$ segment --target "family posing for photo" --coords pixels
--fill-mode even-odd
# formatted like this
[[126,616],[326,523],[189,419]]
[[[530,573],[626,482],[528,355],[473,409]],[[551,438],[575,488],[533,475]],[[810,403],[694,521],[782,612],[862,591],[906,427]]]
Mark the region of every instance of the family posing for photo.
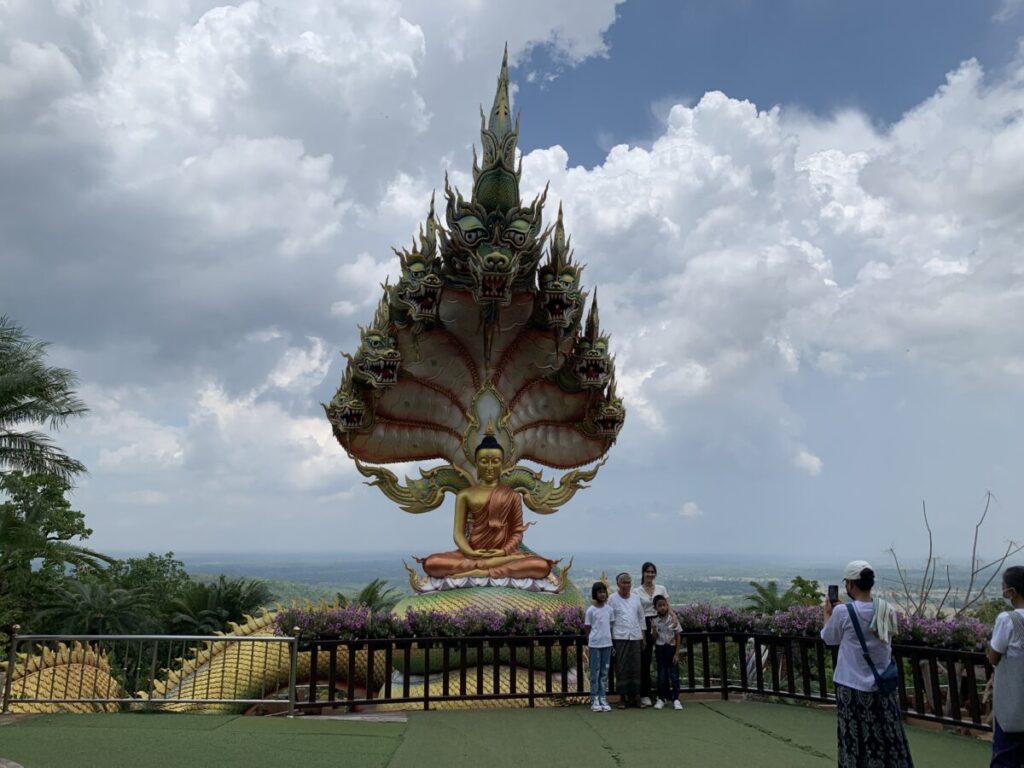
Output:
[[[836,692],[838,765],[842,768],[883,765],[887,768],[912,768],[913,763],[903,726],[897,689],[898,671],[892,656],[892,641],[898,627],[896,608],[872,594],[876,574],[868,562],[855,559],[844,568],[843,589],[848,600],[841,602],[835,586],[825,601],[821,638],[827,645],[839,647],[833,677]],[[620,708],[651,706],[651,653],[657,664],[656,710],[668,704],[681,711],[678,660],[682,627],[669,605],[667,590],[655,582],[657,568],[650,561],[642,565],[642,582],[635,591],[629,573],[618,573],[615,593],[610,596],[604,582],[594,582],[591,593],[593,605],[587,609],[584,622],[589,645],[591,709],[596,712],[611,711],[607,698],[608,671],[613,653]],[[1010,610],[1000,614],[994,626],[987,657],[995,667],[992,768],[1024,768],[1024,566],[1007,567],[1002,577],[1002,596],[1010,602]]]
[[616,682],[620,699],[617,708],[624,709],[631,706],[643,708],[651,706],[652,680],[651,669],[652,655],[657,663],[657,683],[655,709],[663,709],[670,701],[675,709],[682,710],[682,703],[679,699],[678,655],[681,626],[670,606],[666,589],[655,582],[657,570],[653,563],[647,562],[642,565],[642,580],[638,589],[632,590],[632,576],[624,572],[617,575],[615,594],[609,596],[607,586],[602,582],[594,582],[591,592],[593,605],[586,610],[584,630],[588,637],[590,672],[591,709],[596,712],[611,711],[607,698],[608,671],[614,649]]

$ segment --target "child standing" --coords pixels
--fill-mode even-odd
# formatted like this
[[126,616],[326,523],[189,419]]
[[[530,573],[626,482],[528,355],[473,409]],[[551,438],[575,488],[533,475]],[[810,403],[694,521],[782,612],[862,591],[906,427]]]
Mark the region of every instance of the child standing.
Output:
[[606,585],[602,582],[596,582],[591,586],[593,605],[588,608],[585,614],[584,630],[588,638],[590,679],[591,709],[595,712],[605,712],[611,709],[606,700],[607,693],[608,673],[613,642],[611,631],[612,611],[608,604],[608,593]]
[[652,633],[655,638],[655,653],[657,668],[657,690],[658,698],[654,709],[662,709],[667,701],[671,700],[675,710],[680,710],[684,707],[679,699],[680,687],[678,668],[678,650],[681,631],[681,627],[675,615],[670,609],[667,598],[658,594],[653,601],[656,614],[652,621]]

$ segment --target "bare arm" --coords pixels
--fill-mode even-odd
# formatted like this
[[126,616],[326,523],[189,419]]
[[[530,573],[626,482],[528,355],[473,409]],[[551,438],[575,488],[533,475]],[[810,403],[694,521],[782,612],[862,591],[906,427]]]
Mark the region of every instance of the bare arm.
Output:
[[1003,654],[989,647],[986,651],[986,655],[989,661],[993,666],[997,666],[1002,658]]

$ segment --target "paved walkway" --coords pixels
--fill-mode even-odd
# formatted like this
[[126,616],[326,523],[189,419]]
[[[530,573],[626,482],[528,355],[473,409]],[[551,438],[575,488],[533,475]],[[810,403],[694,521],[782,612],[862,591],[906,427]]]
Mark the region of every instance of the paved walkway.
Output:
[[[26,719],[0,728],[0,756],[31,768],[63,768],[69,765],[135,768],[140,765],[162,768],[202,766],[217,768],[280,766],[368,768],[486,767],[603,768],[649,768],[653,765],[746,766],[761,768],[835,765],[835,721],[832,713],[794,706],[745,702],[688,702],[684,711],[630,711],[595,714],[585,707],[537,710],[487,710],[410,713],[407,723],[172,714],[54,715]],[[910,727],[908,732],[917,766],[987,766],[990,745],[969,738]]]

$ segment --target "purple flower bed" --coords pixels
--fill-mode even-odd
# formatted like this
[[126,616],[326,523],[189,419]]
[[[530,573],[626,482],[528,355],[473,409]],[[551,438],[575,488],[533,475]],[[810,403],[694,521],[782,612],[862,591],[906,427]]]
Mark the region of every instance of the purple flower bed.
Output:
[[545,613],[535,610],[502,612],[471,608],[455,613],[410,610],[400,615],[386,611],[372,612],[364,606],[351,606],[344,608],[293,608],[280,611],[274,616],[274,630],[276,635],[290,635],[297,626],[302,637],[328,637],[344,639],[398,637],[439,637],[557,635],[581,633],[583,626],[583,608],[565,605]]
[[974,650],[984,646],[990,634],[989,628],[976,618],[966,617],[947,619],[905,617],[901,616],[898,642],[940,648]]
[[[342,607],[326,607],[293,608],[280,611],[274,616],[274,630],[276,635],[291,635],[294,627],[298,627],[302,637],[353,638],[568,635],[582,633],[584,612],[582,607],[562,606],[547,614],[536,610],[502,612],[471,608],[455,613],[410,610],[400,615],[384,611],[372,612],[365,605]],[[702,603],[674,606],[684,632],[716,632],[761,633],[785,636],[817,637],[822,627],[822,609],[818,606],[797,606],[769,615]],[[988,636],[988,628],[975,618],[943,619],[901,617],[897,642],[940,648],[971,650],[983,646]]]

